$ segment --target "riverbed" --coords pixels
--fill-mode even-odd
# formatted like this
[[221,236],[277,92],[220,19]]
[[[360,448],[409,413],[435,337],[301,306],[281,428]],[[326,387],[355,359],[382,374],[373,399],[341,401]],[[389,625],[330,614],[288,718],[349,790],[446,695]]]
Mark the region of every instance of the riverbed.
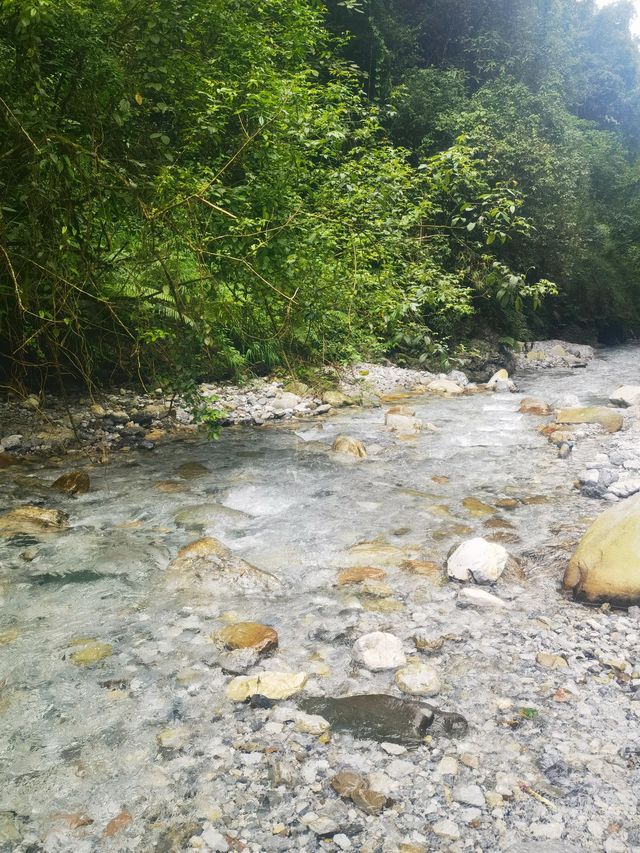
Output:
[[[519,392],[462,396],[400,395],[389,401],[411,406],[427,427],[413,437],[386,431],[383,408],[347,408],[330,418],[225,429],[217,442],[195,438],[149,452],[113,455],[106,465],[92,467],[90,492],[75,498],[51,492],[50,485],[71,463],[29,461],[1,473],[1,508],[40,503],[69,513],[69,530],[44,536],[16,535],[0,544],[2,608],[0,627],[2,774],[0,849],[13,851],[354,850],[358,851],[491,850],[605,850],[611,852],[640,849],[640,824],[637,813],[640,772],[640,620],[632,614],[585,608],[560,594],[560,581],[568,557],[588,523],[606,504],[584,497],[573,487],[580,450],[563,460],[537,428],[544,420],[517,412],[524,394],[555,404],[572,395],[583,404],[606,404],[612,389],[639,376],[640,352],[632,347],[603,352],[586,368],[519,373]],[[233,676],[216,635],[224,626],[246,620],[273,626],[280,646],[245,671],[305,672],[304,697],[386,692],[401,697],[392,669],[373,673],[352,660],[353,643],[362,635],[378,630],[401,638],[407,657],[428,662],[438,673],[441,689],[427,701],[465,716],[470,728],[461,741],[437,737],[416,749],[388,751],[381,744],[338,732],[324,738],[295,728],[296,696],[267,709],[234,702],[224,694]],[[461,608],[456,601],[459,588],[439,575],[415,573],[416,562],[443,565],[451,548],[476,535],[502,542],[521,563],[522,575],[492,589],[508,606],[497,609]],[[167,568],[182,547],[203,536],[215,537],[241,559],[278,578],[271,590],[251,595],[227,585],[175,589],[167,580]],[[370,815],[335,793],[329,780],[343,769],[354,770],[388,793],[388,806]],[[383,585],[336,585],[339,570],[364,565],[383,570]],[[368,456],[360,461],[330,451],[340,433],[364,442]],[[435,650],[416,649],[416,633],[443,642]],[[536,661],[540,651],[564,660],[550,668]],[[77,651],[102,647],[104,655],[83,662]]]

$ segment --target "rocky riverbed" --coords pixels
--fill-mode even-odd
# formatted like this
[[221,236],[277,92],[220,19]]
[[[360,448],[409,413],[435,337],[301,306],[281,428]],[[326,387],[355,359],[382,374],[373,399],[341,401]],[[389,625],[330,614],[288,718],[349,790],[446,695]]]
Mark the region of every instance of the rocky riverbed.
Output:
[[[640,609],[585,608],[560,590],[563,571],[589,521],[631,492],[640,466],[639,411],[634,400],[608,400],[619,386],[638,382],[640,352],[630,348],[601,353],[581,371],[576,363],[540,359],[515,376],[519,391],[501,374],[490,390],[467,383],[465,376],[412,376],[389,367],[355,365],[337,390],[359,405],[338,406],[314,396],[306,411],[296,409],[307,398],[302,388],[255,388],[258,430],[233,425],[212,443],[185,429],[190,440],[163,444],[147,437],[157,419],[141,424],[151,448],[105,455],[104,463],[83,461],[81,479],[74,453],[43,461],[26,453],[25,443],[4,448],[13,461],[1,474],[0,730],[3,742],[0,849],[10,851],[335,851],[608,851],[640,851],[638,788],[640,780]],[[124,396],[105,402],[127,414],[126,430],[149,400]],[[283,394],[295,394],[282,417],[260,417]],[[77,488],[51,487],[66,474]]]

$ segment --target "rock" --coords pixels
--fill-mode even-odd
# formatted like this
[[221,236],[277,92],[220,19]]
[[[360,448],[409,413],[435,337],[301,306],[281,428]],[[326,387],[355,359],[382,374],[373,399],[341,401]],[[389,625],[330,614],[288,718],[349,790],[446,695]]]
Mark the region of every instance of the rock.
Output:
[[376,580],[381,581],[385,579],[386,573],[383,569],[367,566],[357,566],[345,569],[340,571],[337,576],[337,585],[341,586],[359,584],[367,580]]
[[579,544],[564,575],[563,584],[565,589],[572,590],[576,599],[596,603],[609,603],[626,606],[640,603],[640,495],[635,495],[614,505],[597,518]]
[[463,394],[463,389],[457,384],[447,379],[436,379],[426,386],[427,390],[433,393],[442,394],[446,396],[457,396]]
[[524,397],[521,401],[519,408],[519,413],[541,416],[545,416],[550,414],[551,410],[547,403],[537,398],[531,397]]
[[397,671],[395,678],[397,686],[405,693],[412,695],[434,696],[440,692],[442,685],[438,674],[434,667],[418,662],[412,662]]
[[[226,853],[230,849],[229,844],[221,833],[213,827],[209,825],[202,833],[200,837],[205,844],[207,851],[213,851],[213,853]],[[192,849],[191,846],[187,849]]]
[[260,653],[264,653],[276,649],[278,645],[278,634],[274,629],[268,626],[253,622],[242,622],[225,626],[219,633],[219,638],[228,649],[234,650],[251,648]]
[[509,375],[506,369],[502,368],[494,373],[491,377],[486,384],[487,388],[491,390],[497,390],[501,383],[509,383]]
[[559,655],[546,652],[538,652],[536,656],[536,662],[542,666],[549,669],[555,669],[566,668],[568,664],[565,658]]
[[471,606],[482,608],[494,608],[503,609],[509,607],[508,603],[496,596],[491,594],[484,590],[473,587],[464,587],[459,592],[456,600],[458,605],[462,607]]
[[259,694],[275,700],[288,698],[302,690],[308,678],[307,673],[301,672],[288,673],[284,672],[265,671],[251,676],[239,676],[235,678],[226,686],[226,697],[231,700],[243,702],[253,695]]
[[20,533],[28,534],[49,533],[59,532],[67,528],[67,514],[59,510],[49,509],[41,507],[26,505],[0,515],[0,533],[6,536],[10,536]]
[[402,641],[392,634],[381,632],[373,632],[359,638],[354,644],[352,653],[355,660],[371,671],[378,671],[395,668],[404,665],[406,658],[402,648]]
[[358,774],[350,771],[343,771],[333,776],[330,783],[333,789],[341,796],[346,798],[350,798],[354,792],[358,790],[366,784],[364,778]]
[[467,582],[471,580],[477,583],[493,583],[501,576],[509,560],[509,555],[505,548],[501,545],[476,537],[460,545],[447,560],[447,572],[449,577],[453,579]]
[[168,750],[180,750],[184,748],[189,744],[191,737],[189,729],[184,726],[175,726],[177,727],[164,729],[156,735],[156,740],[160,748]]
[[437,563],[432,561],[416,560],[405,560],[400,567],[401,569],[410,573],[422,576],[434,578],[440,578],[442,575],[442,567]]
[[[640,385],[626,385],[620,387],[612,393],[609,399],[612,404],[619,407],[630,407],[640,405]],[[4,440],[2,442],[4,445]]]
[[294,727],[297,731],[318,736],[329,730],[331,724],[320,715],[313,715],[302,712],[297,712],[294,721]]
[[106,416],[106,410],[99,404],[95,403],[90,406],[89,411],[91,415],[95,418],[101,419]]
[[451,840],[456,840],[460,838],[460,831],[456,823],[449,819],[445,819],[437,822],[432,825],[431,828],[435,835],[439,837]]
[[436,770],[439,775],[444,776],[450,776],[455,777],[458,773],[459,767],[457,759],[452,756],[444,756],[438,764]]
[[78,650],[70,655],[70,659],[75,665],[80,666],[90,665],[111,656],[113,652],[113,648],[111,644],[92,641],[88,641]]
[[613,433],[622,429],[623,423],[623,418],[620,413],[606,407],[600,406],[594,406],[592,407],[584,407],[560,409],[556,414],[556,422],[562,424],[599,424],[609,433]]
[[400,413],[395,413],[390,410],[385,415],[385,424],[388,429],[407,434],[419,432],[422,428],[422,423],[419,419],[412,416]]
[[332,445],[332,451],[350,455],[358,459],[363,459],[367,458],[367,452],[364,444],[358,440],[348,436],[341,435],[336,437]]
[[188,462],[179,466],[176,472],[179,477],[186,480],[191,480],[203,477],[210,473],[208,468],[200,462]]
[[12,466],[18,463],[18,460],[15,455],[2,451],[0,451],[0,469],[4,469]]
[[183,493],[188,491],[188,486],[184,482],[166,480],[162,480],[155,483],[153,488],[157,491],[168,494]]
[[485,804],[485,799],[481,788],[477,785],[472,784],[466,785],[460,785],[454,786],[452,793],[454,801],[467,805],[479,808],[484,808]]
[[465,497],[462,502],[463,506],[467,509],[472,516],[479,517],[487,515],[492,515],[496,513],[496,509],[480,500],[474,497]]
[[23,405],[33,411],[38,411],[41,404],[40,399],[36,394],[31,394],[23,401]]
[[382,694],[365,694],[356,696],[308,698],[299,703],[307,713],[320,715],[329,722],[334,732],[347,731],[357,738],[410,746],[422,742],[426,735],[434,733],[452,737],[465,735],[468,723],[461,715],[442,711],[421,701]]
[[275,412],[283,412],[287,410],[292,410],[301,402],[301,398],[296,394],[289,392],[283,392],[274,398],[270,403]]
[[22,441],[23,436],[18,434],[6,436],[0,440],[0,445],[6,450],[11,450],[19,447]]
[[88,473],[81,470],[64,473],[53,482],[52,488],[67,494],[78,495],[87,493],[90,489],[90,479]]
[[105,828],[103,834],[106,837],[112,837],[127,827],[132,821],[131,815],[127,811],[123,811],[111,819]]
[[167,583],[171,589],[193,592],[201,590],[218,595],[240,591],[255,593],[271,590],[279,586],[278,578],[233,555],[229,549],[213,537],[204,537],[184,547],[170,564],[167,570]]
[[387,804],[387,797],[383,794],[369,788],[365,779],[358,774],[348,771],[344,771],[335,775],[331,780],[331,785],[340,796],[352,800],[356,806],[371,815],[379,814]]
[[350,406],[355,404],[352,398],[340,391],[336,390],[328,390],[323,393],[322,398],[323,403],[335,408]]

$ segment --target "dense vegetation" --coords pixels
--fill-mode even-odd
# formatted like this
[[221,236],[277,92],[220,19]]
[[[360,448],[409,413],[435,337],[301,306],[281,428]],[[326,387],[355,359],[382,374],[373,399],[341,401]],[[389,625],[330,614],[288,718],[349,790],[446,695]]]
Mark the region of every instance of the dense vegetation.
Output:
[[640,325],[640,54],[629,32],[630,2],[600,9],[590,0],[206,0],[1,0],[0,20],[0,351],[9,377],[74,376],[90,381],[117,376],[234,375],[309,362],[386,354],[430,363],[464,350],[473,338],[491,335],[520,340],[550,332],[616,339]]

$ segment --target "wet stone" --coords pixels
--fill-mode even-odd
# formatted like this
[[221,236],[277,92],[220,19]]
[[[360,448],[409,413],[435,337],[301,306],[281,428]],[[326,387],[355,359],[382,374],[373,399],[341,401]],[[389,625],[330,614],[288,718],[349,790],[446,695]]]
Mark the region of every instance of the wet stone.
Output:
[[278,645],[278,635],[274,628],[254,622],[242,622],[225,626],[218,635],[223,644],[230,650],[247,649],[253,649],[260,653],[265,653],[276,649]]
[[58,491],[72,495],[79,495],[87,493],[90,489],[90,479],[88,473],[84,471],[73,471],[62,475],[53,482],[52,488]]

